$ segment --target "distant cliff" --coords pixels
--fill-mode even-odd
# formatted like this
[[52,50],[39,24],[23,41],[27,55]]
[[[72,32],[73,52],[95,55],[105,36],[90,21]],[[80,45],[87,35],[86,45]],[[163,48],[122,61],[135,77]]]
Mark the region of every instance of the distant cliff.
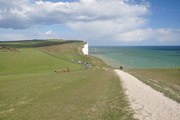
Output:
[[83,54],[88,55],[88,44],[87,41],[82,50]]

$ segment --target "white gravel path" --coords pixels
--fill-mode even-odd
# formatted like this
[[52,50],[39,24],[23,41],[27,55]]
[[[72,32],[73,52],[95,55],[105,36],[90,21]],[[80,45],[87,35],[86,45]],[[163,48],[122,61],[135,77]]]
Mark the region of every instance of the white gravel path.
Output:
[[126,91],[127,96],[130,102],[132,109],[136,110],[134,111],[136,112],[134,117],[140,120],[180,120],[180,104],[166,97],[161,93],[153,89],[149,86],[143,83],[139,80],[133,76],[123,71],[119,70],[115,70],[115,71],[119,76],[120,77],[123,84],[123,86]]

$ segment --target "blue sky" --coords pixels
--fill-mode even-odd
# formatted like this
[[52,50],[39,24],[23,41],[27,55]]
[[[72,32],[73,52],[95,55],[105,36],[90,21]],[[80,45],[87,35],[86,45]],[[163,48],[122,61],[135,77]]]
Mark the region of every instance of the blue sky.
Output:
[[151,24],[148,25],[152,27],[154,28],[161,27],[165,28],[169,28],[173,27],[174,28],[178,28],[176,29],[180,28],[180,0],[150,0],[148,1],[152,4],[150,9],[152,12],[152,14],[150,16]]
[[180,45],[180,10],[179,6],[180,4],[180,0],[40,0],[15,0],[11,1],[5,0],[0,0],[0,41],[24,40],[33,39],[76,39],[81,40],[88,41],[90,45]]

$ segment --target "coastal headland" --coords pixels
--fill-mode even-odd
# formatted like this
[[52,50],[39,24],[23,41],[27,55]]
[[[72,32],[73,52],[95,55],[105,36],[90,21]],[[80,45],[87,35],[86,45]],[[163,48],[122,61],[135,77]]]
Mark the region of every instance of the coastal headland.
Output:
[[[88,119],[89,120],[134,120],[138,119],[142,120],[157,119],[165,118],[174,120],[179,119],[180,114],[178,113],[179,109],[178,97],[179,93],[176,89],[180,86],[177,79],[179,71],[179,67],[175,71],[166,73],[166,79],[171,73],[175,76],[171,82],[171,85],[167,87],[172,90],[177,91],[175,95],[176,97],[165,98],[162,94],[154,90],[150,87],[140,82],[139,80],[143,81],[142,76],[149,80],[151,79],[144,73],[142,71],[149,73],[151,72],[145,69],[137,70],[138,69],[124,70],[139,78],[138,79],[127,73],[118,70],[115,72],[113,67],[109,66],[102,60],[88,54],[88,43],[83,41],[71,40],[62,40],[52,39],[50,40],[35,40],[6,42],[0,42],[0,67],[0,89],[1,87],[0,96],[0,119],[17,120],[15,119],[37,120],[41,119],[45,120],[54,119],[63,120],[67,119],[80,120]],[[148,97],[155,96],[151,102],[146,101],[146,98],[144,94],[148,95]],[[156,76],[157,80],[156,82],[161,79],[163,73],[159,72]],[[160,109],[156,110],[154,107],[157,103]],[[135,92],[132,98],[130,91]],[[169,84],[168,80],[160,84],[164,83]],[[55,71],[64,71],[62,72],[53,72]],[[148,81],[148,83],[152,83],[152,81]],[[131,88],[129,91],[128,85]],[[137,92],[138,89],[142,89]],[[158,71],[163,71],[163,69]],[[152,95],[148,93],[153,93]]]

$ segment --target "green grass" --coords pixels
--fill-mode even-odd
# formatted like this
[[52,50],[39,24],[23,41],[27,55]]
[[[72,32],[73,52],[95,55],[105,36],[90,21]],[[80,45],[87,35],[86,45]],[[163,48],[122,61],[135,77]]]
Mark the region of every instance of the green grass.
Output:
[[161,92],[166,96],[178,102],[180,102],[180,69],[179,67],[175,68],[162,68],[144,69],[130,69],[126,70],[126,71],[135,76],[145,83],[149,85],[155,89]]
[[22,52],[18,53],[14,52],[4,52],[0,51],[0,57],[1,55],[0,62],[0,75],[15,74],[29,73],[44,72],[52,72],[53,70],[62,69],[69,67],[72,71],[73,70],[83,69],[83,66],[81,65],[66,61],[50,56],[44,53],[32,48],[27,48],[25,49],[18,49]]
[[94,65],[102,66],[104,67],[111,68],[109,65],[108,67],[106,63],[105,65],[105,62],[100,59],[99,58],[88,55],[83,55],[82,50],[84,43],[85,42],[79,42],[77,43],[73,43],[63,44],[51,46],[46,46],[38,47],[38,49],[49,54],[62,58],[69,60],[73,60],[72,59],[77,61],[81,61],[90,63]]
[[[92,56],[82,55],[80,50],[84,44],[83,42],[71,43],[63,43],[57,48],[56,52],[47,51],[48,44],[57,46],[52,43],[45,41],[41,45],[45,46],[42,49],[34,47],[40,44],[38,43],[44,41],[29,41],[34,43],[18,42],[8,43],[11,47],[13,46],[21,52],[5,52],[0,50],[0,114],[0,120],[45,120],[93,120],[133,120],[133,111],[129,107],[128,103],[119,79],[111,70],[106,71],[94,67],[87,69],[82,69],[85,67],[80,64],[78,64],[64,60],[65,59],[71,59],[89,62],[96,66],[108,67],[103,61]],[[72,71],[63,73],[58,73],[52,72],[52,70],[65,68],[69,67]],[[4,42],[3,44],[8,44]]]
[[40,47],[45,46],[56,45],[61,44],[74,43],[81,42],[83,41],[74,40],[70,40],[54,39],[51,39],[47,40],[31,40],[15,41],[8,41],[10,42],[6,41],[0,41],[0,45],[4,46],[8,46],[16,48],[27,48]]
[[36,120],[40,119],[47,120],[51,119],[66,120],[72,119],[75,120],[85,120],[83,119],[101,120],[132,119],[132,111],[129,110],[127,102],[122,88],[121,88],[119,79],[114,75],[112,71],[94,70],[87,70],[77,71],[65,73],[47,73],[25,74],[8,76],[4,76],[0,77],[0,93],[1,97],[0,104],[0,119],[17,120],[21,119]]

